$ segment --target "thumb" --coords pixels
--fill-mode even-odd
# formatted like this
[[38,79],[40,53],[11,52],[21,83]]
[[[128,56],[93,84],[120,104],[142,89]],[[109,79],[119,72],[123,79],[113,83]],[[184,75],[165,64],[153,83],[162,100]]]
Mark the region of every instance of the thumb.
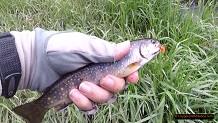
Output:
[[124,42],[123,42],[116,44],[115,51],[115,59],[116,61],[121,59],[122,58],[129,52],[130,48],[130,41],[126,41]]

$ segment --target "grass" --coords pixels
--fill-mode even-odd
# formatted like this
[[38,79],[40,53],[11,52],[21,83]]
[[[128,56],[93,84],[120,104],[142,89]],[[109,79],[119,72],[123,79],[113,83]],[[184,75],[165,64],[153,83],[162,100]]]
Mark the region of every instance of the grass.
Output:
[[[0,31],[8,31],[15,30],[19,31],[26,30],[31,30],[36,27],[40,27],[49,30],[74,30],[97,36],[106,40],[117,42],[136,39],[144,37],[160,39],[161,43],[167,46],[167,50],[166,54],[161,54],[140,70],[140,79],[137,85],[130,85],[128,89],[120,93],[116,103],[105,106],[99,106],[99,111],[96,115],[88,117],[79,112],[75,106],[71,105],[64,111],[57,113],[52,109],[45,115],[44,123],[75,122],[82,123],[91,122],[109,122],[114,123],[131,122],[142,123],[146,122],[163,123],[168,122],[177,123],[196,122],[203,123],[218,122],[218,64],[217,47],[218,30],[216,17],[217,15],[215,9],[217,5],[211,1],[207,2],[205,6],[199,5],[195,11],[192,11],[188,8],[191,2],[181,6],[177,0],[167,0],[163,1],[159,0],[87,0],[30,0],[21,0],[17,1],[11,0],[2,0],[0,6]],[[38,98],[40,94],[26,90],[17,92],[16,96],[8,100],[4,98],[0,97],[0,122],[6,123],[11,122],[23,123],[24,121],[11,111],[12,108],[19,105],[33,100]],[[174,114],[185,114],[202,113],[215,115],[214,120],[174,120]]]

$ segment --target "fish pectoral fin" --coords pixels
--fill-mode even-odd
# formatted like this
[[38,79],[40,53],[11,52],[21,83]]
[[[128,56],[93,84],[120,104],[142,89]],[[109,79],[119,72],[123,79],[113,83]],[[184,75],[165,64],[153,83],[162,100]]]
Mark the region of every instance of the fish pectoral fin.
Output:
[[129,65],[122,70],[120,70],[119,74],[118,72],[118,77],[125,77],[136,71],[141,67],[139,62],[134,62],[136,63],[133,63]]
[[140,67],[140,63],[136,62],[134,63],[133,63],[127,66],[127,68],[131,70],[135,70],[139,68]]

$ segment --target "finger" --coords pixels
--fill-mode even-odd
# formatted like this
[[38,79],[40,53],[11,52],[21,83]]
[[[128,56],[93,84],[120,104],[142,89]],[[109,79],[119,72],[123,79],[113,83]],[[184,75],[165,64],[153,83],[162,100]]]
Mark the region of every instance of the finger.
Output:
[[71,99],[76,106],[81,110],[88,111],[86,110],[91,110],[93,107],[93,103],[86,97],[82,94],[80,93],[78,89],[72,89],[69,94],[70,99]]
[[100,83],[101,86],[105,89],[111,92],[112,92],[116,93],[120,91],[124,88],[125,84],[125,80],[122,78],[117,77],[110,75],[106,75],[105,77],[101,78]]
[[119,43],[116,45],[115,52],[115,59],[116,61],[121,59],[122,58],[129,52],[130,48],[130,41],[124,41],[126,42]]
[[90,82],[82,82],[79,87],[80,92],[85,96],[94,102],[102,103],[108,101],[113,95],[113,93],[106,90],[101,87]]
[[133,83],[137,83],[139,79],[138,72],[138,71],[135,72],[126,77],[126,80],[129,82]]

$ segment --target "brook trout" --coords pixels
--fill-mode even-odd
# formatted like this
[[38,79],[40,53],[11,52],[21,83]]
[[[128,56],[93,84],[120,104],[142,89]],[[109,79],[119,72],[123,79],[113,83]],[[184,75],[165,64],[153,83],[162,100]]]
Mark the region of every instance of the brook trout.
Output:
[[139,40],[131,41],[130,45],[131,44],[129,53],[120,60],[115,62],[109,63],[101,63],[91,64],[84,67],[73,72],[68,73],[59,78],[56,82],[49,87],[48,88],[41,97],[34,101],[14,108],[13,111],[17,114],[21,116],[31,123],[41,123],[46,113],[49,109],[54,108],[57,110],[60,110],[65,107],[72,103],[68,96],[71,89],[78,88],[82,81],[87,81],[92,82],[95,84],[99,85],[100,78],[108,74],[110,74],[119,77],[125,77],[136,71],[148,62],[161,51],[162,47],[158,40],[152,39],[141,39]]

